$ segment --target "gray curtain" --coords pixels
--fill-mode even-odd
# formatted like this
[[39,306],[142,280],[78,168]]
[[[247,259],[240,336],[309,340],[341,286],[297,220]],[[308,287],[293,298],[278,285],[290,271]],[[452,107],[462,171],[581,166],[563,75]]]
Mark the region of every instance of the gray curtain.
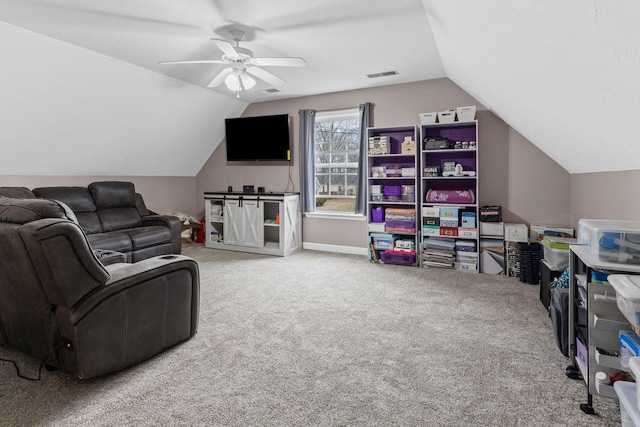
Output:
[[300,206],[302,212],[315,212],[315,169],[314,150],[315,110],[299,110],[299,126],[300,132],[299,136],[300,158],[300,182],[301,186],[300,195]]
[[360,147],[358,184],[356,191],[356,205],[355,214],[365,214],[366,205],[367,183],[368,172],[367,169],[367,149],[368,145],[367,128],[373,126],[373,116],[372,114],[373,104],[369,102],[359,105],[360,121]]

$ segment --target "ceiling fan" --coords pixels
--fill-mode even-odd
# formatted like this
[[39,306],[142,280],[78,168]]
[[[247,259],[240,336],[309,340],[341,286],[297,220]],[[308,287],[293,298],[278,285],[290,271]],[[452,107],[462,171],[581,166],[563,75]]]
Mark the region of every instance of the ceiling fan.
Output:
[[211,88],[217,87],[224,83],[229,90],[235,91],[238,98],[240,91],[249,89],[256,84],[255,77],[275,87],[281,87],[285,82],[281,78],[259,67],[302,67],[306,66],[306,62],[303,58],[295,57],[255,58],[252,51],[239,46],[245,35],[244,31],[237,29],[233,29],[228,31],[236,45],[234,46],[226,40],[211,38],[223,54],[220,60],[167,61],[162,61],[158,64],[224,64],[229,66],[218,73],[206,87]]

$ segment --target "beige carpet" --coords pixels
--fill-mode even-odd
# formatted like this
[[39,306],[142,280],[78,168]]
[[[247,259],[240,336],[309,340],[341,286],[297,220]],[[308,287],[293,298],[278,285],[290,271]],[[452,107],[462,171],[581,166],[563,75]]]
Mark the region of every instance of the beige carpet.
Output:
[[[617,402],[604,398],[593,398],[597,416],[584,415],[578,405],[586,400],[586,389],[583,382],[569,379],[563,373],[569,362],[556,348],[549,318],[538,298],[538,287],[524,284],[512,278],[368,263],[366,257],[306,251],[284,258],[211,250],[194,245],[183,252],[199,261],[201,276],[201,312],[199,333],[194,338],[142,364],[112,375],[86,381],[73,380],[59,372],[43,372],[42,381],[32,382],[18,378],[12,365],[0,362],[0,425],[87,425],[324,426],[620,426]],[[16,359],[24,374],[36,375],[38,362],[0,347],[0,357]]]

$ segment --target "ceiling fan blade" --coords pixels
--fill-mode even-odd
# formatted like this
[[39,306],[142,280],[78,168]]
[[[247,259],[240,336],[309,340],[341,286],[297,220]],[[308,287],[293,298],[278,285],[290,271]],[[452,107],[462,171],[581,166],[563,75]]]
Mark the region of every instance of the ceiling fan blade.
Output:
[[297,67],[304,67],[308,64],[303,58],[295,57],[288,57],[284,58],[253,58],[252,63],[258,66],[274,66]]
[[194,60],[192,61],[163,61],[157,62],[160,64],[226,64],[226,62],[219,60]]
[[266,82],[275,87],[279,87],[283,85],[285,81],[269,72],[255,66],[246,67],[246,71],[251,74]]
[[224,69],[211,81],[207,87],[210,88],[217,87],[221,85],[224,81],[224,80],[229,74],[233,72],[233,68],[229,67]]
[[211,38],[219,49],[227,56],[236,57],[238,56],[238,54],[234,47],[228,42],[226,41],[221,39]]

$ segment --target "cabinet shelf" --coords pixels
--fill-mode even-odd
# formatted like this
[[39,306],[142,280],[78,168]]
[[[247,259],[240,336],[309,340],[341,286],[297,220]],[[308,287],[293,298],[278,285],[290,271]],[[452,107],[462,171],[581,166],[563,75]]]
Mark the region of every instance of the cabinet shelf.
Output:
[[447,177],[443,176],[429,176],[427,177],[422,177],[423,180],[454,180],[467,179],[465,180],[473,179],[477,179],[477,177],[473,176],[451,176]]
[[398,201],[369,201],[368,203],[371,205],[407,205],[414,206],[416,202],[412,202],[406,201],[408,202]]
[[[423,255],[422,266],[429,268],[442,267],[441,264],[446,264],[445,268],[463,272],[477,273],[481,271],[481,251],[479,230],[478,197],[478,147],[473,148],[461,148],[421,150],[420,155],[421,186],[420,193],[421,218],[424,238],[421,243],[423,252],[429,252],[428,256]],[[450,142],[478,141],[477,120],[469,122],[459,122],[422,125],[420,140],[423,141],[427,138],[447,138]],[[448,238],[449,255],[437,251],[443,245],[434,239]],[[443,176],[460,168],[464,171],[472,171],[475,175]],[[477,230],[472,234],[460,235],[459,231],[464,222],[465,228]],[[443,201],[448,200],[472,202],[474,203],[439,203],[436,199]],[[464,254],[474,249],[475,257]],[[460,263],[458,257],[467,258],[464,263]],[[434,202],[427,201],[428,194]],[[433,192],[437,192],[438,196],[433,198]],[[458,235],[450,235],[456,232],[455,227]]]
[[468,148],[461,148],[457,149],[453,148],[454,149],[442,149],[424,150],[424,152],[443,153],[450,153],[455,152],[459,153],[466,152],[476,152],[477,150],[476,148],[472,149]]
[[[452,204],[436,203],[432,203],[424,202],[426,203],[422,203],[423,207],[433,206],[434,207],[443,207],[462,208],[469,207],[473,208],[479,206],[476,204]],[[492,236],[495,237],[501,237],[499,236]]]
[[[420,262],[415,252],[400,254],[393,252],[397,240],[401,240],[402,247],[419,246],[419,224],[418,213],[419,189],[418,156],[414,146],[414,152],[406,152],[418,139],[418,128],[414,125],[393,127],[373,127],[367,129],[368,150],[389,150],[389,154],[367,154],[367,192],[368,242],[374,241],[382,235],[389,240],[384,247],[369,247],[369,260],[386,264],[417,266]],[[384,220],[393,229],[404,229],[412,231],[380,231]],[[383,200],[384,194],[400,200]],[[412,144],[405,141],[411,140]],[[395,224],[389,224],[391,220]]]
[[415,179],[415,177],[368,177],[369,180],[401,180],[414,181]]
[[406,157],[410,158],[415,157],[415,153],[390,153],[388,154],[369,154],[368,156],[372,158],[389,158]]

